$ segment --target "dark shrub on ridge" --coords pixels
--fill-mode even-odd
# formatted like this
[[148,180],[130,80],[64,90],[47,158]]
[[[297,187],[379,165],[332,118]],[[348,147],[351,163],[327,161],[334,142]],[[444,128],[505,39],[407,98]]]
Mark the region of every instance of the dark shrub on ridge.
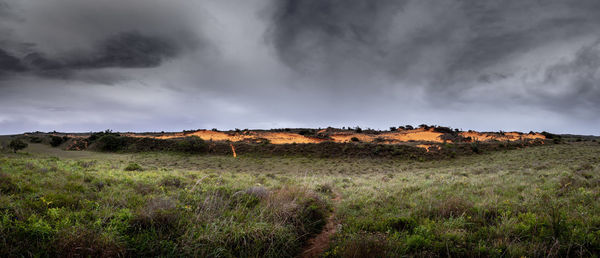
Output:
[[117,151],[125,149],[127,145],[125,139],[119,136],[111,135],[104,135],[97,140],[98,144],[98,148],[102,151],[114,152]]
[[193,154],[204,153],[208,152],[208,145],[199,137],[195,136],[191,136],[178,141],[175,147],[175,151],[176,151]]

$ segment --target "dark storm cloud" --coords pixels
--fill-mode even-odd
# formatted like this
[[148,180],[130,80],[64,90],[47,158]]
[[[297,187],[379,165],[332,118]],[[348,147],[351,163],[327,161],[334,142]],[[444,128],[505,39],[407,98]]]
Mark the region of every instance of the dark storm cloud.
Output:
[[21,60],[13,56],[9,53],[2,49],[0,49],[0,76],[2,73],[11,72],[18,72],[26,70],[26,68],[21,62]]
[[571,1],[554,0],[550,1],[527,0],[491,1],[469,0],[440,1],[340,0],[308,0],[302,1],[286,0],[276,2],[271,35],[278,54],[287,65],[298,71],[312,75],[333,74],[344,77],[367,77],[385,72],[389,77],[411,84],[427,81],[426,85],[435,91],[443,91],[447,95],[450,91],[468,87],[477,87],[482,82],[506,78],[512,73],[498,68],[516,56],[551,42],[584,35],[597,34],[600,23],[600,2],[593,0]]
[[554,93],[545,94],[544,96],[553,102],[553,107],[561,109],[567,109],[581,107],[587,108],[595,112],[600,112],[600,39],[592,44],[583,47],[577,51],[573,59],[552,66],[546,70],[544,84],[548,86],[568,84],[570,86],[562,91]]
[[[275,1],[275,7],[273,40],[279,54],[285,63],[296,68],[308,68],[312,65],[327,65],[332,66],[341,59],[357,57],[368,57],[370,61],[377,61],[384,58],[387,54],[382,37],[385,32],[391,26],[390,22],[395,13],[401,10],[406,1],[384,0],[325,1],[315,0],[299,1],[285,0],[283,1]],[[327,59],[334,56],[334,59]]]
[[[184,18],[175,16],[174,14],[156,15],[157,11],[151,8],[161,8],[162,4],[155,1],[131,1],[138,4],[125,3],[121,5],[116,1],[97,1],[86,3],[68,0],[55,0],[48,3],[31,1],[19,2],[0,2],[0,16],[8,20],[11,16],[12,24],[3,29],[8,33],[0,37],[0,47],[9,48],[10,52],[0,48],[0,74],[6,76],[24,73],[38,76],[75,79],[79,78],[73,75],[80,71],[109,68],[152,68],[160,66],[165,62],[179,57],[182,53],[189,53],[205,46],[202,38]],[[48,21],[56,22],[55,27],[41,22]],[[87,37],[91,30],[97,32]],[[27,9],[19,11],[19,7]],[[44,28],[50,26],[50,31]],[[63,8],[68,4],[69,8]]]
[[47,57],[44,53],[35,52],[29,53],[20,59],[0,49],[0,75],[8,76],[20,73],[31,73],[39,76],[56,77],[69,77],[75,71],[91,69],[114,68],[150,68],[160,66],[162,62],[176,57],[180,51],[178,47],[167,40],[155,37],[150,37],[142,35],[136,32],[124,32],[111,37],[103,41],[89,53],[73,53],[52,59]]
[[177,46],[166,40],[160,38],[145,36],[135,32],[128,32],[119,34],[112,37],[103,42],[97,51],[92,57],[75,59],[70,65],[77,68],[97,68],[116,67],[135,68],[154,67],[159,66],[164,59],[175,57],[178,53]]
[[33,68],[41,70],[82,69],[92,69],[118,67],[127,68],[143,68],[159,66],[163,60],[175,57],[178,53],[178,48],[168,41],[160,38],[145,36],[135,32],[126,32],[115,35],[100,43],[98,47],[89,53],[85,54],[76,54],[57,60],[51,60],[38,53],[31,53],[24,57],[24,61]]

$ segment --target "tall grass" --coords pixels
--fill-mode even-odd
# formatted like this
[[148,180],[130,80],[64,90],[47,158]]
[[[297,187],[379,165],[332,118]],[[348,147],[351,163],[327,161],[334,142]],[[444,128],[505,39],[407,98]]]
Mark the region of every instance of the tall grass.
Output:
[[[86,153],[82,158],[53,150],[50,157],[42,151],[35,154],[0,153],[0,257],[24,256],[107,257],[130,256],[265,257],[287,257],[299,255],[309,238],[320,232],[335,205],[336,233],[324,256],[339,257],[459,256],[502,257],[527,256],[534,257],[593,256],[600,252],[600,145],[583,142],[499,151],[442,160],[430,161],[366,158],[242,157],[147,153],[123,154]],[[128,169],[130,163],[139,165],[144,170]],[[341,196],[338,202],[329,201],[335,196]]]
[[[90,256],[95,257],[136,256],[188,256],[233,257],[264,256],[271,257],[292,256],[298,253],[307,239],[320,231],[325,222],[329,208],[324,200],[307,188],[283,184],[271,189],[258,186],[252,177],[196,171],[166,170],[148,170],[140,171],[116,168],[110,169],[111,165],[98,162],[88,162],[35,158],[2,158],[0,168],[3,172],[0,177],[0,256],[45,256],[49,254],[62,257]],[[57,167],[53,171],[47,167]]]

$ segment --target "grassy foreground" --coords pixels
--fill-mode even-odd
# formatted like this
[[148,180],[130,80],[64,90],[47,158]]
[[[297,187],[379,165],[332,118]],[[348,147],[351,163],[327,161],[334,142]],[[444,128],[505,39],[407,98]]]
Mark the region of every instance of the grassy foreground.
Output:
[[600,252],[600,143],[582,142],[486,153],[446,160],[420,161],[364,158],[238,157],[154,153],[116,154],[62,151],[39,144],[33,144],[21,154],[0,153],[0,257],[25,256],[98,257],[107,256],[290,257],[300,253],[309,238],[320,232],[333,211],[337,229],[328,248],[322,255],[331,257],[458,256],[499,257],[530,256],[594,256]]

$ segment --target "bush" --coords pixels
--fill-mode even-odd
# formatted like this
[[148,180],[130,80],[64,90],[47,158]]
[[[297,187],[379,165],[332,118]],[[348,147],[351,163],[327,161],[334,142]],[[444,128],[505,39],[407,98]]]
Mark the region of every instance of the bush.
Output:
[[478,143],[476,142],[477,143],[472,143],[470,146],[473,153],[480,153],[480,151],[481,151]]
[[553,143],[558,144],[560,144],[562,141],[562,136],[560,135],[554,134],[544,131],[541,134],[546,137],[546,139],[554,140],[553,141]]
[[126,171],[142,171],[143,169],[139,164],[135,163],[130,163],[123,169]]
[[170,175],[165,177],[160,181],[160,185],[166,187],[172,187],[179,188],[183,186],[184,184],[180,178],[179,177],[171,176]]
[[39,137],[35,136],[31,136],[33,137],[30,137],[30,142],[33,143],[42,143],[43,139]]
[[273,192],[267,199],[267,209],[270,209],[270,218],[278,223],[293,225],[297,235],[301,236],[301,241],[307,240],[310,236],[320,232],[325,225],[328,212],[328,207],[315,193],[301,189],[295,188],[289,188]]
[[120,134],[112,132],[111,130],[107,130],[103,132],[91,133],[93,134],[89,137],[88,138],[89,141],[95,141],[103,137],[104,136],[109,136],[107,135],[114,136],[120,136]]
[[104,135],[97,140],[98,144],[98,147],[101,151],[114,152],[125,149],[127,145],[126,140],[123,138],[119,136],[111,135]]
[[195,136],[191,136],[193,137],[187,137],[183,139],[176,144],[175,150],[178,151],[191,154],[206,153],[208,150],[208,146],[202,138]]
[[305,129],[301,130],[297,133],[304,136],[305,136],[313,134],[314,133],[310,131],[312,130],[308,130]]
[[60,145],[69,138],[67,137],[51,136],[51,139],[50,144],[52,147],[56,147]]
[[352,137],[351,140],[353,142],[360,142],[360,139],[356,137]]
[[13,150],[14,154],[15,153],[19,150],[25,149],[28,145],[28,144],[19,139],[14,139],[9,143],[8,147]]

